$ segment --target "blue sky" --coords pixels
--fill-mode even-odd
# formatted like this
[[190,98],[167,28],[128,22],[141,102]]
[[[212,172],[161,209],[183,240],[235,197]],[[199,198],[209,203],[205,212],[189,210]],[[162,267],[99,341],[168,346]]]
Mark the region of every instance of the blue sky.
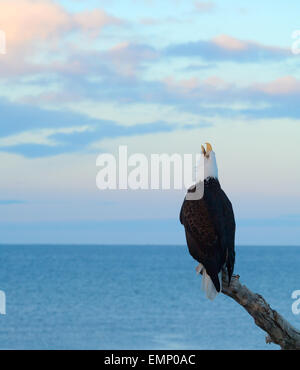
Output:
[[212,142],[217,157],[220,182],[233,203],[238,224],[237,243],[251,245],[285,244],[298,245],[300,238],[300,181],[299,168],[300,108],[300,55],[292,54],[292,32],[300,28],[299,16],[300,4],[283,2],[164,0],[163,4],[155,0],[60,0],[1,0],[0,29],[6,33],[6,54],[0,54],[0,170],[0,243],[103,243],[184,244],[184,234],[177,218],[185,191],[99,191],[96,187],[96,159],[100,152],[117,153],[118,145],[127,145],[130,153],[198,153],[203,142]]

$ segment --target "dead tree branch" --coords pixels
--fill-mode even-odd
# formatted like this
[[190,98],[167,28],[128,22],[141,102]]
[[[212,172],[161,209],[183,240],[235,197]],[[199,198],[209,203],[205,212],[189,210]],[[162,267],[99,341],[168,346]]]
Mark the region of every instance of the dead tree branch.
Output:
[[254,318],[255,324],[265,331],[268,334],[266,338],[266,343],[275,343],[285,350],[292,349],[300,349],[300,331],[296,329],[278,313],[270,307],[270,306],[261,295],[251,292],[246,286],[241,284],[239,280],[239,275],[233,275],[229,288],[228,285],[228,278],[225,272],[223,274],[223,287],[222,292],[226,295],[234,299],[238,303],[243,306],[250,315]]

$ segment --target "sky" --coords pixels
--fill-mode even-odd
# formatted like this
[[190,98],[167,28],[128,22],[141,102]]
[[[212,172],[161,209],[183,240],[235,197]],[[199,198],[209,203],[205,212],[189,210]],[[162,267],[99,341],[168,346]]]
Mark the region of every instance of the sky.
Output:
[[143,0],[0,0],[0,30],[6,34],[6,52],[0,55],[0,243],[181,244],[185,243],[184,232],[178,217],[185,190],[99,190],[96,186],[97,158],[100,153],[117,153],[119,145],[127,145],[129,153],[181,153],[200,153],[201,143],[210,142],[216,154],[221,185],[231,200],[234,208],[237,226],[236,242],[240,245],[300,245],[300,178],[299,169],[300,147],[300,55],[292,51],[293,46],[300,47],[300,42],[291,35],[300,28],[298,2],[245,1]]

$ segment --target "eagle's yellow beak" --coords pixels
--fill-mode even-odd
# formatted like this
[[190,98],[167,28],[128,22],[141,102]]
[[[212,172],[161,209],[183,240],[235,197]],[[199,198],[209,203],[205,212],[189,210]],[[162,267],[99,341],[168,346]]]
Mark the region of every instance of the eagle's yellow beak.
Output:
[[208,158],[209,157],[209,153],[212,151],[212,147],[210,143],[205,143],[206,145],[206,150],[202,144],[201,146],[202,154]]
[[206,152],[208,153],[212,151],[213,150],[211,144],[210,143],[206,143],[206,149],[207,147]]

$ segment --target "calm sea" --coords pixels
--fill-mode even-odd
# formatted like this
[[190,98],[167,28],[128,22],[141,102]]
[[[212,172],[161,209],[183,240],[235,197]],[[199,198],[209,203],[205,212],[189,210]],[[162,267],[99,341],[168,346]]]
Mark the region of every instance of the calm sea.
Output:
[[[265,333],[255,325],[252,319],[236,302],[220,294],[213,303],[207,300],[200,289],[201,277],[195,275],[195,262],[183,246],[44,246],[0,246],[0,289],[6,292],[7,314],[0,316],[0,348],[5,349],[272,349],[278,346],[265,344]],[[300,247],[239,247],[237,251],[236,272],[241,275],[241,279],[250,289],[263,295],[267,301],[294,325],[300,327],[300,316],[292,313],[291,291],[300,290]]]

